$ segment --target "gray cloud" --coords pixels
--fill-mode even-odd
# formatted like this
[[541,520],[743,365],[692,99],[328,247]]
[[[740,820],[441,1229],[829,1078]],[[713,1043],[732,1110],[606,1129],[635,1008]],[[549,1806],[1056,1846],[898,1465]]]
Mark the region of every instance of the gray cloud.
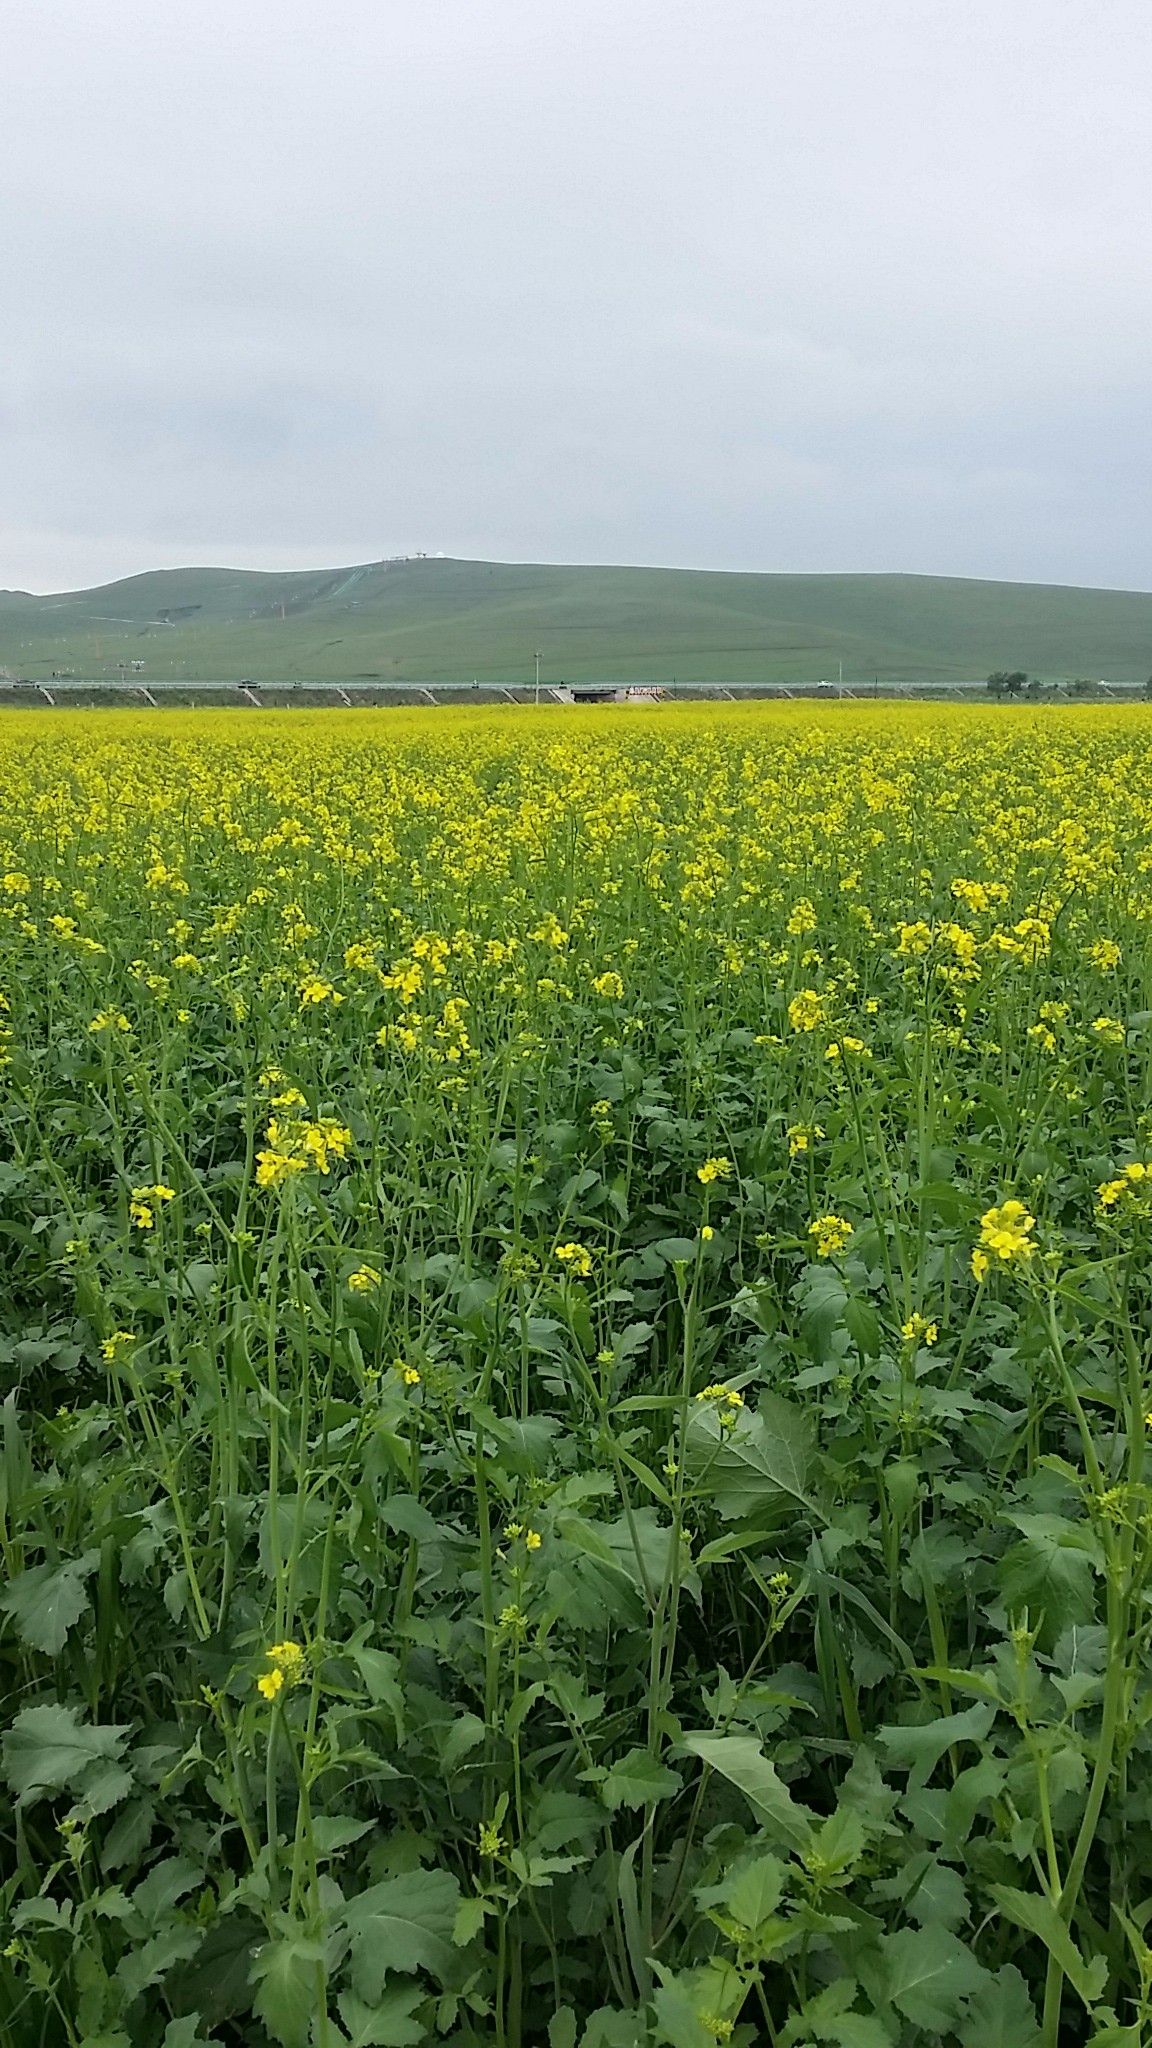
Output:
[[417,545],[463,555],[797,569],[901,569],[1146,586],[1151,582],[1147,346],[1152,284],[1145,246],[1152,145],[1147,103],[1152,17],[1140,0],[625,0],[169,0],[7,0],[1,132],[0,583],[59,588],[157,564],[199,560],[271,566],[358,560]]

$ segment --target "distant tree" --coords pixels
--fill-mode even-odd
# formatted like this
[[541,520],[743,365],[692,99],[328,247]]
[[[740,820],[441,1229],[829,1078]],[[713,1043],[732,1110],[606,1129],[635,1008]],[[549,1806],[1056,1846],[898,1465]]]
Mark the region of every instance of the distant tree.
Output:
[[1152,676],[1150,676],[1145,683],[1143,693],[1145,697],[1152,698]]
[[1079,677],[1072,680],[1069,686],[1071,693],[1078,696],[1084,696],[1092,694],[1097,687],[1092,678]]
[[1016,695],[1021,693],[1029,680],[1025,671],[994,671],[987,677],[987,689],[997,695],[1009,694]]
[[1028,682],[1026,693],[1030,698],[1037,698],[1041,695],[1043,687],[1041,681],[1037,678],[1033,678]]

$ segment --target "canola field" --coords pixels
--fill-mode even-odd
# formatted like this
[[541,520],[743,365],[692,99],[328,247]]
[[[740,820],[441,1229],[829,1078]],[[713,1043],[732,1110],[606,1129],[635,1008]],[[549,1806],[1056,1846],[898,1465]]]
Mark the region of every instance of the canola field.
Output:
[[488,2048],[928,2048],[1140,2048],[1152,2027],[1152,1301],[1152,713],[829,706],[462,714],[10,714],[0,728],[0,1538],[0,2034],[8,2048]]

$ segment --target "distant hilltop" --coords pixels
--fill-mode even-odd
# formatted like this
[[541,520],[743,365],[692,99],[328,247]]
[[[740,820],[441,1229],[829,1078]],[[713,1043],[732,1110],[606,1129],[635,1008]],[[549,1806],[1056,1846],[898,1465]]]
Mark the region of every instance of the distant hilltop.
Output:
[[662,684],[852,683],[944,683],[975,680],[994,670],[1022,670],[1054,682],[1080,677],[1141,684],[1152,674],[1152,593],[911,575],[812,575],[472,562],[418,554],[341,568],[281,574],[207,567],[151,571],[90,590],[48,595],[0,590],[0,667],[8,676],[47,682],[53,677],[290,682],[526,684],[540,678],[548,685],[605,680]]

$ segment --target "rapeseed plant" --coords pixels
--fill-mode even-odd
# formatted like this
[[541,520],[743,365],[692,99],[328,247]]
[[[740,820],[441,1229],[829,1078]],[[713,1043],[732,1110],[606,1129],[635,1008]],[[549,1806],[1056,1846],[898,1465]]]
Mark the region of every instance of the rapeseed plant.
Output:
[[678,2043],[1132,2043],[1152,2026],[1145,1916],[1152,1877],[1140,1789],[1152,1763],[1146,1645],[1152,1566],[1149,961],[1152,777],[1148,711],[834,706],[605,713],[13,714],[0,725],[0,1375],[0,1630],[5,1696],[0,2026],[6,2045],[213,2039],[249,2048],[450,2040],[460,2048],[656,2048]]

